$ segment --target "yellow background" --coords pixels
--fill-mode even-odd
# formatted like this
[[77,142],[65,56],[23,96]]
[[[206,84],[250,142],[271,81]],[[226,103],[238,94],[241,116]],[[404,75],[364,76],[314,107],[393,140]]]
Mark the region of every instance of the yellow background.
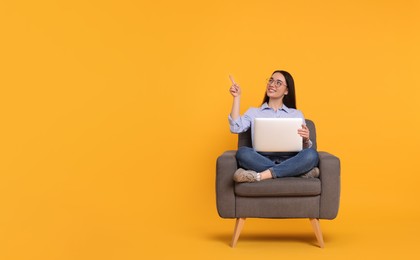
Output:
[[[420,68],[420,0],[288,1],[187,1],[127,1],[4,1],[0,1],[0,104],[1,108],[0,201],[0,259],[130,259],[198,257],[205,259],[296,259],[351,259],[364,256],[368,258],[416,258],[420,230],[418,150],[420,146],[419,128]],[[231,104],[228,75],[232,74],[243,89],[242,113],[250,106],[258,106],[263,97],[265,79],[276,69],[284,69],[292,73],[296,81],[298,108],[317,123],[319,150],[328,151],[340,157],[342,165],[342,195],[338,219],[321,222],[327,248],[318,249],[308,220],[248,220],[235,250],[228,247],[235,221],[218,218],[215,202],[215,160],[223,151],[236,148],[236,136],[229,133],[227,119]]]

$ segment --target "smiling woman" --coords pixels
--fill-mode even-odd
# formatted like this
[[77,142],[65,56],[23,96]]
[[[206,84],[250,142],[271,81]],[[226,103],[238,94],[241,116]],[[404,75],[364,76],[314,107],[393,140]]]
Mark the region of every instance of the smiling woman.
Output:
[[242,116],[240,116],[240,101],[241,91],[240,86],[233,81],[230,90],[233,97],[233,102],[231,114],[229,116],[230,129],[232,133],[244,133],[250,128],[253,133],[255,118],[302,118],[302,128],[297,133],[302,137],[303,145],[303,150],[297,153],[285,155],[284,153],[273,152],[269,154],[258,152],[253,148],[247,147],[240,147],[236,155],[240,168],[234,175],[235,182],[254,182],[267,179],[296,176],[309,177],[318,177],[319,171],[317,167],[318,161],[318,154],[312,147],[309,130],[305,123],[304,117],[302,112],[296,109],[294,85],[294,80],[290,73],[280,70],[276,70],[272,74],[267,83],[264,100],[261,108],[251,108]]

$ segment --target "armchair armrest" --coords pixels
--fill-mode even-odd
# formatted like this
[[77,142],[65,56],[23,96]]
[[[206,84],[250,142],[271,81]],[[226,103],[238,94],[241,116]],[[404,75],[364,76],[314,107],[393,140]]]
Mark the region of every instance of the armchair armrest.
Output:
[[236,151],[227,151],[225,152],[217,158],[216,171],[216,201],[218,213],[220,217],[225,218],[235,218],[235,199],[234,188],[233,173],[237,170]]
[[340,196],[340,162],[339,158],[327,152],[319,152],[319,157],[320,161],[319,163],[321,186],[320,213],[320,219],[333,219],[337,216],[338,212]]

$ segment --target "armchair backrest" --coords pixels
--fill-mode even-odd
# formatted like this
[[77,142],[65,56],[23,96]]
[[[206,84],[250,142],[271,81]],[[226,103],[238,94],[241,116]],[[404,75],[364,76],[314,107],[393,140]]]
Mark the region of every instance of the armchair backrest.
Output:
[[[239,134],[238,137],[238,148],[244,146],[252,147],[251,131],[249,130],[247,131]],[[314,123],[312,120],[308,119],[306,119],[306,124],[310,131],[310,138],[313,144],[312,148],[316,150],[317,148],[316,132],[316,128]]]

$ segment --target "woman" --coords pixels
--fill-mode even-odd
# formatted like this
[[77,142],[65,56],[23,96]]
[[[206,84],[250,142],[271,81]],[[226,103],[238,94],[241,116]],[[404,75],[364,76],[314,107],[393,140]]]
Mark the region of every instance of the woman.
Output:
[[[240,167],[234,174],[234,181],[239,182],[254,182],[267,179],[296,176],[300,176],[308,178],[319,176],[319,169],[316,167],[319,161],[318,154],[312,147],[312,143],[309,137],[310,133],[307,126],[303,124],[301,129],[298,130],[298,134],[303,138],[303,150],[292,155],[281,153],[260,153],[249,147],[240,147],[237,152],[236,157]],[[229,118],[230,129],[232,133],[241,133],[253,128],[254,119],[258,117],[279,118],[300,118],[304,119],[302,112],[296,109],[296,103],[293,77],[286,71],[277,70],[273,72],[267,83],[264,100],[260,108],[251,108],[242,116],[240,116],[240,103],[241,89],[239,85],[235,83],[230,87],[230,92],[233,97],[233,103],[231,112]]]

